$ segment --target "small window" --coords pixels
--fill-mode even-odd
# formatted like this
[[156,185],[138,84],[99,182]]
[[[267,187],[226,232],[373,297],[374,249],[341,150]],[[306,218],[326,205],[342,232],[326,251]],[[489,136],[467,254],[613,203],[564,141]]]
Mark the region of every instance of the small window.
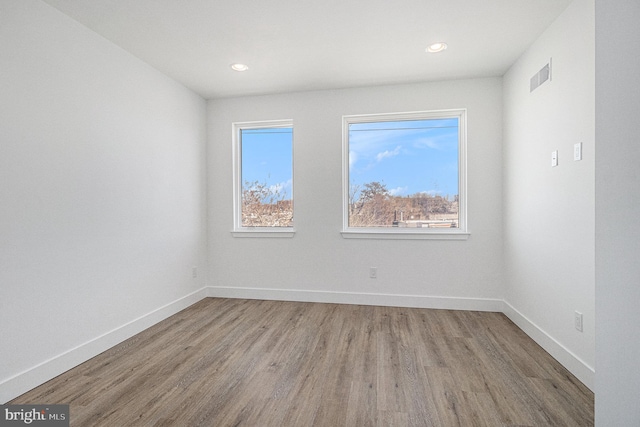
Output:
[[234,160],[234,231],[251,233],[253,235],[274,235],[282,232],[293,233],[293,131],[292,120],[240,123],[233,124],[235,162]]
[[343,237],[436,238],[466,238],[466,167],[465,110],[348,116],[343,117],[344,174],[343,181]]

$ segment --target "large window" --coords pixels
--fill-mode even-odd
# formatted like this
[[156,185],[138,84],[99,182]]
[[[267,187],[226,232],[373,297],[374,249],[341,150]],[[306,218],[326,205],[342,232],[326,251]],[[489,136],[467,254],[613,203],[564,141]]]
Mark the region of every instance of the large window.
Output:
[[343,181],[343,236],[348,237],[412,236],[419,238],[466,238],[466,153],[465,110],[349,116],[343,117],[344,172]]
[[251,233],[262,232],[272,235],[278,232],[293,232],[293,129],[291,120],[278,121],[233,123],[234,145],[234,197],[235,201],[234,224],[234,231]]

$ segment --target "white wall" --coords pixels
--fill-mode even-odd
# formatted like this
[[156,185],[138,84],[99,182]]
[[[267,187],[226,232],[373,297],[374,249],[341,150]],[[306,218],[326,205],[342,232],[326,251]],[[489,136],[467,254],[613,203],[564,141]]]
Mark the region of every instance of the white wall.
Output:
[[[501,258],[502,222],[501,199],[501,78],[312,92],[215,100],[209,101],[209,237],[210,283],[214,295],[357,303],[501,310]],[[340,233],[342,222],[341,170],[342,142],[341,137],[342,115],[443,109],[468,108],[468,227],[472,236],[466,241],[355,240],[343,238]],[[231,233],[233,222],[231,122],[293,118],[294,126],[294,195],[296,236],[290,239],[233,238]],[[378,279],[368,277],[369,266],[378,267]]]
[[596,149],[597,153],[595,190],[596,198],[596,313],[597,319],[596,338],[597,342],[596,361],[596,425],[601,426],[640,426],[640,406],[637,401],[640,394],[640,311],[637,306],[640,301],[640,263],[637,256],[640,251],[640,138],[638,128],[640,113],[640,88],[638,74],[640,67],[640,4],[635,0],[596,0]]
[[[8,400],[107,348],[198,298],[197,291],[204,286],[206,241],[205,167],[206,137],[206,103],[201,98],[49,6],[35,0],[11,0],[0,3],[0,205],[0,403]],[[192,279],[192,269],[196,265],[201,266],[200,277]]]
[[[594,0],[576,0],[567,9],[521,57],[504,76],[504,250],[506,314],[589,386],[593,387],[595,347],[594,198],[594,96]],[[552,78],[530,94],[529,79],[548,62],[552,57]],[[574,327],[574,310],[583,313],[584,331],[579,333]],[[583,157],[581,161],[573,161],[573,145],[582,141]],[[551,168],[551,152],[559,151],[559,166]]]
[[[627,151],[599,153],[598,222],[594,218],[594,151],[593,0],[576,0],[503,78],[496,78],[209,100],[207,113],[202,99],[54,9],[36,0],[13,0],[0,4],[0,189],[0,403],[81,362],[206,295],[489,310],[503,310],[502,297],[507,297],[506,313],[591,387],[594,362],[594,256],[598,261],[598,341],[597,418],[605,421],[615,410],[623,420],[637,419],[637,411],[623,399],[639,394],[632,359],[640,350],[620,337],[636,334],[632,328],[616,329],[630,314],[638,293],[633,284],[632,238],[618,246],[618,207],[633,201],[635,172]],[[455,108],[468,108],[468,203],[470,239],[466,241],[351,240],[341,238],[341,115]],[[296,236],[291,239],[233,238],[232,223],[231,122],[287,118],[294,119]],[[607,145],[632,138],[628,115],[617,116],[616,101],[607,96],[616,86],[611,81],[599,95],[609,113],[598,128]],[[553,56],[553,80],[529,95],[527,79]],[[584,158],[580,163],[569,160],[574,142],[583,141]],[[573,329],[573,310],[584,312],[585,332]],[[616,28],[618,16],[608,15],[601,19],[606,32]],[[560,150],[560,167],[550,169],[550,151]],[[627,176],[621,186],[615,176],[621,160]],[[626,111],[638,111],[637,100],[628,99]],[[368,267],[378,267],[378,279],[368,279]],[[611,13],[614,1],[596,0]],[[599,67],[608,71],[618,67],[604,62]],[[624,31],[636,31],[630,18]],[[192,278],[192,267],[198,265],[199,276]],[[603,46],[611,40],[598,36]],[[619,349],[615,355],[603,349]]]

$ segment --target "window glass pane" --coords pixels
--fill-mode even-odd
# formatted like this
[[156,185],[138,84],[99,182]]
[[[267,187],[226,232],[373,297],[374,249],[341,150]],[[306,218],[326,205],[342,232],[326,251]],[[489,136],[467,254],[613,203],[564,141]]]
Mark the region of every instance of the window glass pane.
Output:
[[241,227],[293,227],[292,172],[292,143],[293,129],[289,127],[275,127],[271,128],[240,129],[241,175]]
[[348,133],[349,167],[348,227],[459,228],[459,117],[444,118],[430,119],[349,123]]

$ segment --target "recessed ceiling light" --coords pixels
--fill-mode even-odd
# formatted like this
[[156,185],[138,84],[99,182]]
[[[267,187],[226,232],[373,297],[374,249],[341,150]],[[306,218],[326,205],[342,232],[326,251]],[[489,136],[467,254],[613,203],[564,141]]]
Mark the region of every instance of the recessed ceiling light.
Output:
[[234,71],[239,71],[239,72],[248,70],[249,67],[247,65],[239,63],[234,63],[236,64],[232,64],[231,67]]
[[434,43],[428,46],[427,48],[427,52],[431,53],[435,53],[443,51],[447,48],[447,44],[443,42],[437,42],[439,43]]

